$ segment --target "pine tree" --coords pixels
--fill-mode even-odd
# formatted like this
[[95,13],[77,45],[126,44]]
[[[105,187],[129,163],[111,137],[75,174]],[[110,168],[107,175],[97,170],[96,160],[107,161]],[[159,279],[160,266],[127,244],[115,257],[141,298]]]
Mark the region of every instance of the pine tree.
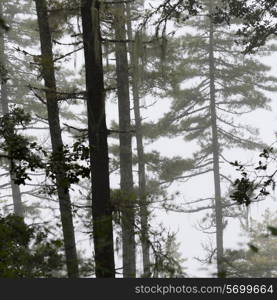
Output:
[[136,251],[135,232],[134,228],[135,224],[134,198],[132,160],[132,137],[131,128],[130,105],[129,74],[128,54],[127,49],[127,43],[123,42],[127,39],[125,6],[123,3],[116,3],[115,6],[114,25],[115,33],[115,48],[116,64],[117,86],[119,118],[120,164],[120,185],[122,194],[125,204],[122,208],[122,232],[123,254],[123,277],[136,277]]
[[[197,33],[175,39],[172,43],[168,42],[168,49],[167,66],[174,66],[167,69],[168,91],[164,93],[164,97],[169,97],[173,100],[170,112],[161,119],[155,130],[163,135],[172,136],[183,135],[186,141],[197,139],[200,149],[194,156],[194,168],[199,166],[197,171],[192,173],[193,176],[207,173],[212,171],[214,176],[215,196],[215,221],[217,229],[217,254],[218,276],[224,276],[224,267],[222,266],[224,258],[223,247],[223,201],[221,191],[221,182],[224,176],[220,171],[220,162],[224,159],[223,150],[238,147],[253,149],[260,147],[257,137],[257,130],[243,124],[235,124],[232,115],[240,115],[258,108],[268,108],[269,99],[263,91],[276,91],[276,78],[268,75],[269,67],[261,63],[253,57],[246,57],[241,53],[242,48],[234,42],[234,35],[225,26],[215,26],[210,20],[208,15],[210,2],[206,0],[203,4],[206,14],[196,17],[188,23]],[[191,88],[185,82],[194,78],[195,82]],[[180,17],[178,26],[184,26]],[[263,54],[271,53],[264,49]],[[186,174],[179,179],[186,178]]]
[[105,104],[105,97],[103,77],[102,52],[101,45],[99,9],[99,5],[98,1],[90,0],[82,0],[81,5],[81,9],[83,32],[85,60],[87,99],[88,123],[88,131],[90,150],[92,197],[93,236],[94,242],[96,273],[96,277],[115,277],[113,238],[113,232],[112,215],[110,199],[109,163],[107,137],[108,133],[106,125]]
[[[3,115],[8,114],[9,112],[9,93],[8,89],[9,71],[7,68],[7,56],[5,53],[5,33],[6,33],[4,28],[0,28],[0,70],[1,92],[1,107]],[[14,175],[11,171],[11,163],[9,162],[9,171],[12,193],[14,211],[15,215],[23,217],[24,216],[24,212],[21,195],[20,188],[14,181]],[[0,15],[2,19],[4,17],[3,8],[3,4],[4,3],[0,2]]]
[[142,245],[143,265],[143,277],[150,277],[150,246],[149,248],[148,220],[149,214],[147,204],[146,181],[146,175],[145,160],[143,140],[142,129],[142,125],[140,103],[140,83],[141,79],[139,75],[138,67],[139,63],[138,55],[136,47],[136,42],[134,39],[137,37],[133,35],[131,8],[130,4],[127,4],[126,10],[127,24],[128,40],[131,41],[129,45],[131,76],[131,82],[133,98],[133,102],[135,118],[135,134],[137,147],[138,169],[138,189],[139,205],[139,209],[141,228],[141,241]]
[[276,212],[271,212],[266,210],[261,221],[257,221],[250,218],[249,223],[249,227],[244,229],[243,231],[248,240],[248,249],[244,247],[244,248],[237,250],[227,249],[226,252],[225,258],[227,262],[227,277],[232,277],[261,278],[266,277],[264,278],[276,277],[277,270],[276,257],[277,237],[268,229],[277,225]]
[[162,244],[160,240],[160,243],[155,253],[155,258],[154,256],[155,261],[153,267],[153,278],[172,278],[185,277],[185,273],[184,273],[182,264],[184,263],[185,259],[182,258],[182,255],[178,249],[180,245],[176,240],[176,235],[168,233]]
[[54,167],[53,173],[55,174],[59,202],[65,249],[68,277],[75,278],[79,276],[78,265],[78,260],[77,256],[71,204],[69,190],[69,181],[66,175],[64,149],[61,132],[59,116],[59,109],[57,99],[57,95],[55,74],[51,33],[48,18],[47,2],[39,0],[40,1],[35,1],[36,7],[41,47],[41,60],[42,74],[45,84],[45,92],[47,104],[48,119],[52,146],[53,167]]
[[[38,35],[33,29],[36,21],[33,17],[31,8],[33,1],[29,0],[22,0],[20,3],[12,1],[1,1],[1,7],[3,11],[4,18],[10,29],[4,33],[0,52],[4,51],[5,65],[3,70],[7,79],[3,84],[3,98],[9,101],[3,101],[0,107],[3,113],[11,110],[14,106],[22,108],[31,114],[33,118],[31,123],[28,127],[41,130],[42,124],[45,124],[45,120],[42,119],[38,120],[38,116],[46,117],[46,107],[38,100],[34,96],[32,88],[37,79],[36,72],[34,72],[34,59],[36,56],[22,49],[38,46]],[[27,182],[26,187],[32,186],[27,189],[21,186],[22,194],[20,188],[11,181],[11,188],[14,203],[18,203],[16,210],[22,214],[23,210],[26,217],[30,212],[34,212],[30,203],[35,195],[41,199],[41,195],[38,195],[38,185],[33,185]],[[36,134],[29,137],[34,141]],[[28,18],[21,18],[24,13]],[[9,200],[9,192],[5,198]],[[4,164],[3,169],[8,168]]]

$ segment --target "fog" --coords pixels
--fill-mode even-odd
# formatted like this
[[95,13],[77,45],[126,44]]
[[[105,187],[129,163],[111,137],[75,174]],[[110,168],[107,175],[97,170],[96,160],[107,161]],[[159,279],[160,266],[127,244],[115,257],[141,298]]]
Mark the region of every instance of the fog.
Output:
[[[214,24],[209,16],[222,1],[200,1],[202,6],[193,11],[180,1],[138,1],[127,3],[106,1],[98,7],[93,1],[18,1],[0,0],[0,71],[1,87],[0,152],[1,156],[0,191],[0,226],[7,226],[12,234],[0,236],[6,246],[0,246],[7,264],[0,268],[0,277],[59,277],[175,278],[180,277],[276,277],[276,201],[275,188],[276,156],[277,88],[276,45],[272,35],[252,53],[243,53],[247,45],[237,33],[242,21],[234,17],[228,26],[224,20]],[[12,253],[16,250],[23,259],[18,262]],[[85,5],[96,5],[91,11],[84,9]],[[28,261],[35,261],[34,256],[39,262],[37,266]]]

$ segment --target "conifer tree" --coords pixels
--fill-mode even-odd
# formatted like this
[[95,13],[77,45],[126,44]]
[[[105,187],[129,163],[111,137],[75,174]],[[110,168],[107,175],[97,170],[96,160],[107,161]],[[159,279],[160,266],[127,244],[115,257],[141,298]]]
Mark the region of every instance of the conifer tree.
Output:
[[270,210],[266,210],[260,221],[255,220],[251,218],[248,220],[249,226],[243,229],[243,235],[247,237],[247,246],[237,250],[229,249],[226,250],[227,272],[227,277],[265,278],[276,277],[276,255],[277,251],[276,246],[277,236],[273,235],[270,229],[276,227],[277,223],[276,216],[276,212],[270,212]]
[[112,213],[110,199],[109,163],[107,138],[108,136],[108,131],[106,126],[105,99],[101,42],[100,26],[99,5],[98,1],[92,0],[81,0],[81,9],[83,33],[85,60],[87,101],[88,125],[88,133],[90,149],[91,174],[92,194],[92,206],[93,232],[96,272],[96,277],[115,277]]
[[75,278],[79,276],[78,265],[78,260],[77,256],[71,204],[69,190],[69,181],[66,175],[64,149],[61,132],[59,116],[59,109],[58,105],[55,74],[51,33],[48,18],[47,2],[39,0],[40,1],[35,1],[40,38],[41,50],[41,60],[42,74],[45,84],[45,92],[47,104],[48,119],[52,146],[53,168],[53,172],[55,176],[60,209],[61,218],[64,240],[68,277]]
[[[155,130],[163,135],[172,136],[183,135],[186,141],[197,139],[200,150],[194,154],[194,167],[193,176],[213,172],[215,193],[214,200],[216,231],[218,276],[225,276],[224,264],[223,232],[224,216],[223,208],[224,204],[221,191],[221,182],[226,176],[220,172],[220,164],[223,160],[228,161],[223,155],[223,150],[238,147],[250,149],[258,148],[261,144],[257,138],[257,130],[244,124],[235,124],[233,116],[238,116],[259,108],[269,108],[270,99],[265,95],[264,91],[276,91],[276,78],[267,74],[270,68],[253,57],[242,55],[242,48],[234,42],[234,35],[227,27],[214,25],[209,17],[211,1],[203,1],[204,14],[195,18],[186,23],[196,30],[196,34],[188,34],[175,40],[171,45],[168,41],[167,59],[166,66],[174,66],[166,70],[167,85],[168,91],[163,95],[172,99],[171,111],[162,118]],[[176,19],[177,26],[183,26],[181,15]],[[190,79],[194,79],[195,83],[191,88],[185,82]],[[263,49],[262,54],[270,54],[270,49]],[[188,177],[184,175],[178,178],[180,179]]]
[[134,228],[135,224],[135,216],[134,205],[135,195],[133,187],[132,152],[132,137],[131,128],[130,105],[129,74],[129,68],[127,46],[126,40],[127,40],[126,20],[125,5],[122,3],[115,3],[115,10],[114,19],[115,41],[116,71],[117,83],[118,106],[119,114],[119,137],[120,145],[119,149],[120,155],[120,185],[124,204],[122,204],[122,226],[123,260],[123,277],[136,277],[136,251],[135,232]]
[[[7,64],[7,54],[4,52],[8,50],[5,44],[6,36],[5,36],[9,30],[5,30],[4,28],[0,28],[0,70],[1,92],[1,106],[2,114],[4,115],[9,113],[9,93],[8,82],[10,78],[9,70]],[[14,174],[11,173],[11,166],[9,161],[9,167],[8,165],[9,170],[11,186],[13,202],[14,209],[14,213],[18,216],[24,217],[24,212],[21,195],[20,188],[14,181]],[[4,12],[3,4],[1,0],[0,5],[0,14],[1,18],[5,19]],[[15,20],[10,19],[9,21],[13,22]]]
[[139,75],[138,66],[139,62],[138,55],[136,47],[136,35],[133,34],[131,8],[130,4],[127,4],[126,10],[127,24],[128,40],[132,42],[129,43],[130,63],[130,72],[133,101],[134,110],[135,118],[135,133],[137,149],[138,167],[138,189],[139,205],[139,209],[141,228],[141,238],[143,261],[143,277],[150,277],[150,245],[149,247],[148,220],[149,214],[147,206],[146,181],[145,159],[144,150],[142,130],[142,125],[140,103],[141,103],[139,89],[140,91],[140,84],[139,84],[142,79]]

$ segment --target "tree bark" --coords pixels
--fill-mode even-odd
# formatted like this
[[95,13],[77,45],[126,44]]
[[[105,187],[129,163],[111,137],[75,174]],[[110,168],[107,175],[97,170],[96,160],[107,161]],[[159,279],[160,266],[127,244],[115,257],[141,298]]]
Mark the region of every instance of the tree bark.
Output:
[[78,262],[76,247],[71,204],[69,190],[69,185],[65,169],[65,159],[63,149],[63,144],[60,125],[59,114],[59,109],[57,99],[57,95],[55,73],[53,55],[52,42],[48,19],[47,4],[46,0],[35,0],[38,22],[41,47],[41,57],[42,75],[45,83],[48,118],[52,148],[52,153],[54,161],[53,165],[54,169],[53,171],[56,177],[56,182],[61,218],[65,249],[66,261],[68,277],[73,278],[79,277]]
[[112,213],[110,198],[109,165],[107,136],[108,138],[108,133],[106,125],[105,106],[105,99],[103,73],[101,41],[99,14],[99,2],[95,0],[81,0],[81,8],[85,61],[86,78],[87,100],[89,141],[90,149],[91,173],[92,195],[93,238],[94,242],[96,273],[96,277],[115,277]]
[[[143,265],[143,277],[150,277],[150,249],[148,229],[148,221],[149,213],[147,205],[146,178],[145,165],[144,150],[142,130],[142,125],[140,108],[139,84],[140,80],[138,70],[138,55],[137,55],[134,43],[130,42],[130,54],[131,76],[131,82],[133,98],[134,109],[135,119],[136,138],[137,148],[138,164],[139,184],[139,214],[141,226],[141,241],[142,245]],[[128,40],[133,41],[132,23],[131,18],[130,4],[127,4],[127,16]]]
[[[224,253],[223,240],[223,220],[221,191],[220,178],[219,155],[218,129],[217,124],[216,98],[215,77],[215,69],[214,46],[214,26],[211,20],[210,22],[209,33],[209,66],[210,88],[210,108],[212,132],[213,161],[214,186],[215,194],[216,235],[217,257],[217,273],[218,277],[225,277],[225,271],[223,257]],[[212,13],[212,4],[210,1],[210,13]]]
[[[6,65],[5,46],[4,29],[0,28],[0,72],[1,94],[1,102],[2,114],[4,115],[9,113],[8,100],[9,102],[8,96],[7,77],[5,73],[6,71]],[[21,195],[20,189],[19,185],[15,184],[14,182],[14,178],[15,178],[11,171],[11,165],[9,162],[9,173],[11,185],[12,195],[14,210],[14,214],[21,217],[24,217],[24,212]],[[0,3],[0,17],[4,16],[3,15],[3,9],[1,1]]]
[[[136,255],[135,232],[134,228],[135,222],[134,202],[135,194],[133,187],[132,156],[132,141],[130,113],[129,73],[127,51],[127,43],[123,42],[116,42],[115,45],[116,67],[119,120],[119,128],[120,132],[119,136],[120,144],[120,184],[122,195],[123,204],[121,205],[122,219],[122,232],[123,254],[123,277],[127,278],[136,277]],[[122,2],[115,5],[116,12],[114,18],[115,40],[122,41],[126,40],[127,35],[126,26],[125,6]]]

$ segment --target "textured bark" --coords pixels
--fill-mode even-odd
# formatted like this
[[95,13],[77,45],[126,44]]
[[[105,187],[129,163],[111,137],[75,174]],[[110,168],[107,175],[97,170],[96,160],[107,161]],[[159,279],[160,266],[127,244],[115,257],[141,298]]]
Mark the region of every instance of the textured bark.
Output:
[[109,164],[107,139],[108,133],[106,125],[105,106],[105,98],[103,76],[102,54],[101,43],[99,17],[99,2],[94,0],[82,0],[81,7],[85,60],[87,99],[88,123],[91,169],[92,200],[93,234],[95,255],[96,277],[115,277],[114,253],[113,242],[113,234],[112,213],[110,199]]
[[53,156],[55,160],[54,167],[54,172],[56,176],[56,182],[61,218],[65,249],[68,277],[72,278],[76,278],[79,276],[78,265],[78,261],[76,249],[74,229],[73,223],[72,210],[69,192],[69,185],[66,177],[65,166],[65,159],[63,151],[63,144],[60,125],[59,114],[59,109],[57,99],[57,95],[53,53],[51,36],[48,19],[47,4],[45,0],[35,0],[38,20],[41,48],[41,57],[42,75],[45,83],[48,118]]
[[[7,79],[6,77],[4,73],[5,73],[6,67],[5,44],[4,33],[4,29],[0,27],[0,71],[1,69],[0,73],[1,95],[1,102],[2,114],[4,115],[9,113],[8,100],[9,102],[8,95]],[[11,172],[11,167],[9,167],[9,173],[11,185],[14,210],[14,214],[18,216],[24,217],[24,210],[23,208],[21,195],[20,188],[17,184],[14,183],[14,176]],[[1,1],[0,3],[0,17],[2,17],[3,13],[3,9]]]
[[[136,140],[137,146],[138,166],[139,182],[139,214],[141,226],[141,241],[142,245],[143,265],[143,277],[150,277],[150,249],[148,229],[148,220],[149,214],[147,205],[146,180],[144,150],[142,130],[142,124],[140,110],[139,82],[140,80],[138,72],[138,58],[135,47],[134,43],[130,43],[130,49],[131,79],[131,84],[132,88],[134,109],[135,117]],[[127,4],[127,18],[128,34],[128,38],[131,42],[133,39],[132,24],[131,19],[130,6],[131,5]]]
[[[219,155],[219,151],[218,132],[217,123],[216,100],[215,77],[215,69],[214,46],[214,26],[212,22],[210,22],[209,35],[209,66],[210,88],[210,108],[212,127],[212,136],[213,158],[213,169],[214,179],[215,201],[216,225],[216,235],[217,257],[217,267],[218,277],[224,277],[225,272],[224,268],[223,257],[224,253],[223,242],[223,220],[221,191],[220,180]],[[212,4],[210,4],[210,14],[212,11]]]
[[[122,206],[122,231],[123,253],[123,277],[127,278],[136,277],[136,250],[134,225],[135,221],[134,202],[135,193],[133,187],[132,156],[132,138],[130,122],[130,105],[129,82],[129,76],[127,50],[127,43],[121,42],[116,42],[115,45],[116,65],[117,85],[119,120],[119,128],[120,132],[119,136],[120,144],[120,184],[123,202]],[[125,5],[121,3],[115,5],[116,12],[114,18],[115,39],[119,41],[125,41],[127,36],[126,27]]]

